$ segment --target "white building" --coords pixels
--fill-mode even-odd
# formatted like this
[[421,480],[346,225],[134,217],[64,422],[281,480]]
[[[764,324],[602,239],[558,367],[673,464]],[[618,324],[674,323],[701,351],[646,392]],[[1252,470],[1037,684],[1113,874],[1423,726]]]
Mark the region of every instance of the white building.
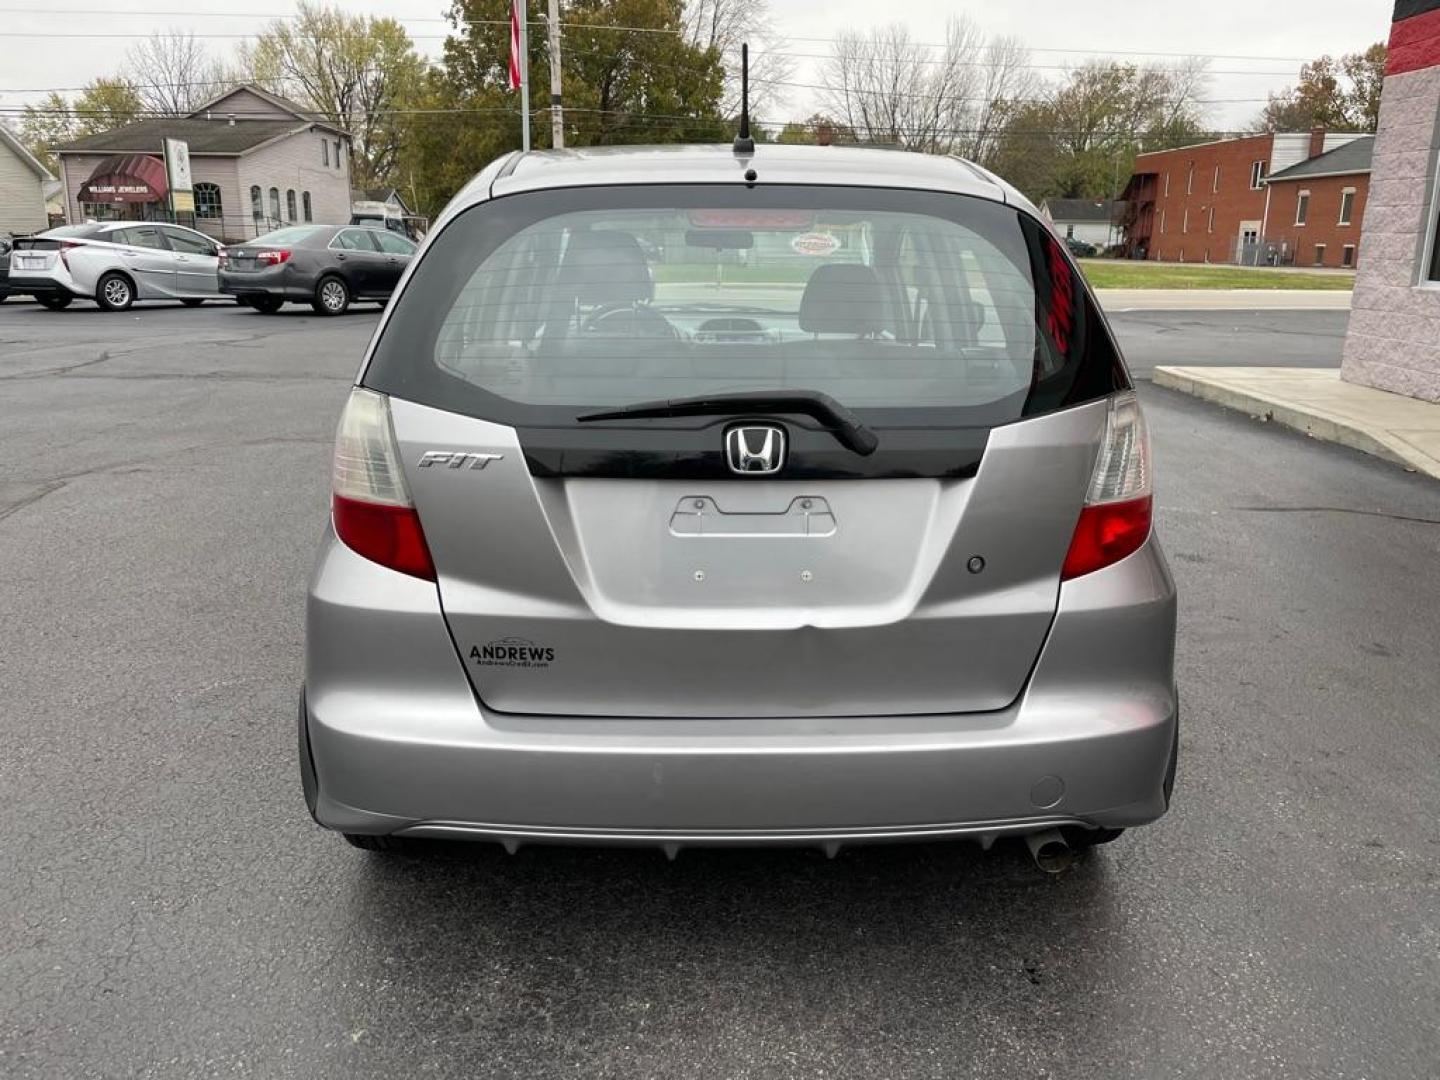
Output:
[[1120,242],[1122,238],[1119,222],[1124,204],[1113,200],[1093,199],[1070,199],[1056,198],[1043,200],[1039,208],[1041,212],[1065,238],[1092,244],[1102,250]]
[[243,240],[297,221],[348,225],[351,215],[350,136],[297,104],[249,84],[227,92],[184,118],[147,119],[56,146],[68,220],[170,220],[167,181],[162,155],[164,138],[180,139],[188,144],[195,203],[195,227],[223,241]]
[[42,231],[48,227],[44,185],[53,179],[42,163],[37,160],[10,131],[0,124],[0,234],[27,234]]

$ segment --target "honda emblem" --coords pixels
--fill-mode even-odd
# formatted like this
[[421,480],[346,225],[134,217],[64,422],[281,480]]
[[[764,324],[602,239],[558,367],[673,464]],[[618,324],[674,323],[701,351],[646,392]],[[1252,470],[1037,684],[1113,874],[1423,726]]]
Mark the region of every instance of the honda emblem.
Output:
[[773,475],[782,469],[786,461],[787,438],[785,429],[777,424],[733,426],[725,432],[725,443],[727,464],[732,472],[748,475]]

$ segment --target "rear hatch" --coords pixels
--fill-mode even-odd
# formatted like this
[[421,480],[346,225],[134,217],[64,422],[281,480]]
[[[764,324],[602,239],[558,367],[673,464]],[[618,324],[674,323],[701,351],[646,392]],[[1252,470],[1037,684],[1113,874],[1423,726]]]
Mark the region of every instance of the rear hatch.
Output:
[[479,699],[498,712],[584,716],[800,717],[993,711],[1020,694],[1054,617],[1062,571],[1107,425],[1107,397],[1128,384],[1103,322],[1059,243],[1028,215],[992,201],[949,195],[864,189],[655,187],[581,189],[506,197],[463,213],[434,240],[385,326],[362,384],[387,396],[399,461],[429,548],[447,624]]
[[10,258],[10,272],[17,276],[35,273],[41,273],[52,269],[59,256],[61,241],[42,237],[30,237],[16,239]]

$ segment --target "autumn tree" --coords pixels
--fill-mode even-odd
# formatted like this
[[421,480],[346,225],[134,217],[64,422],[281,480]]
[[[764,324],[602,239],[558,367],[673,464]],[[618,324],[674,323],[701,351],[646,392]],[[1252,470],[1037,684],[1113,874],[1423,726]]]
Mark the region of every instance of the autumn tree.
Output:
[[1278,93],[1272,93],[1255,124],[1256,131],[1308,131],[1317,127],[1340,131],[1375,132],[1378,122],[1380,95],[1387,55],[1385,43],[1375,43],[1362,52],[1343,55],[1338,61],[1327,54],[1302,66],[1297,84]]
[[37,105],[28,105],[23,109],[20,131],[21,141],[53,172],[56,168],[56,160],[50,148],[72,139],[122,126],[140,118],[143,108],[137,90],[125,80],[101,78],[93,81],[72,101],[53,91]]
[[997,142],[992,166],[1036,200],[1046,197],[1112,197],[1128,176],[1136,153],[1199,141],[1204,135],[1204,94],[1209,81],[1203,61],[1195,60],[1172,66],[1141,66],[1098,60],[1075,69],[1065,81],[1013,112]]
[[850,127],[822,113],[815,113],[803,121],[791,121],[786,123],[774,140],[779,144],[844,145],[858,143],[857,135]]
[[275,21],[242,51],[242,64],[256,81],[273,92],[298,99],[328,121],[350,131],[355,151],[354,178],[357,186],[372,186],[388,181],[397,161],[404,127],[404,113],[424,91],[426,63],[415,50],[407,32],[396,19],[353,15],[340,8],[319,6],[301,1],[294,21]]

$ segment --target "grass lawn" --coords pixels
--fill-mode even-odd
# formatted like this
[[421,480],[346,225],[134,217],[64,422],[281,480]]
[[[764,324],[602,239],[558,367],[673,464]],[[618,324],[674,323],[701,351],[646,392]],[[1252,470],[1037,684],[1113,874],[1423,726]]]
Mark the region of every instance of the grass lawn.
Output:
[[1333,273],[1322,274],[1198,264],[1193,266],[1101,259],[1088,259],[1079,261],[1092,287],[1099,289],[1234,289],[1351,290],[1354,284],[1354,275]]

